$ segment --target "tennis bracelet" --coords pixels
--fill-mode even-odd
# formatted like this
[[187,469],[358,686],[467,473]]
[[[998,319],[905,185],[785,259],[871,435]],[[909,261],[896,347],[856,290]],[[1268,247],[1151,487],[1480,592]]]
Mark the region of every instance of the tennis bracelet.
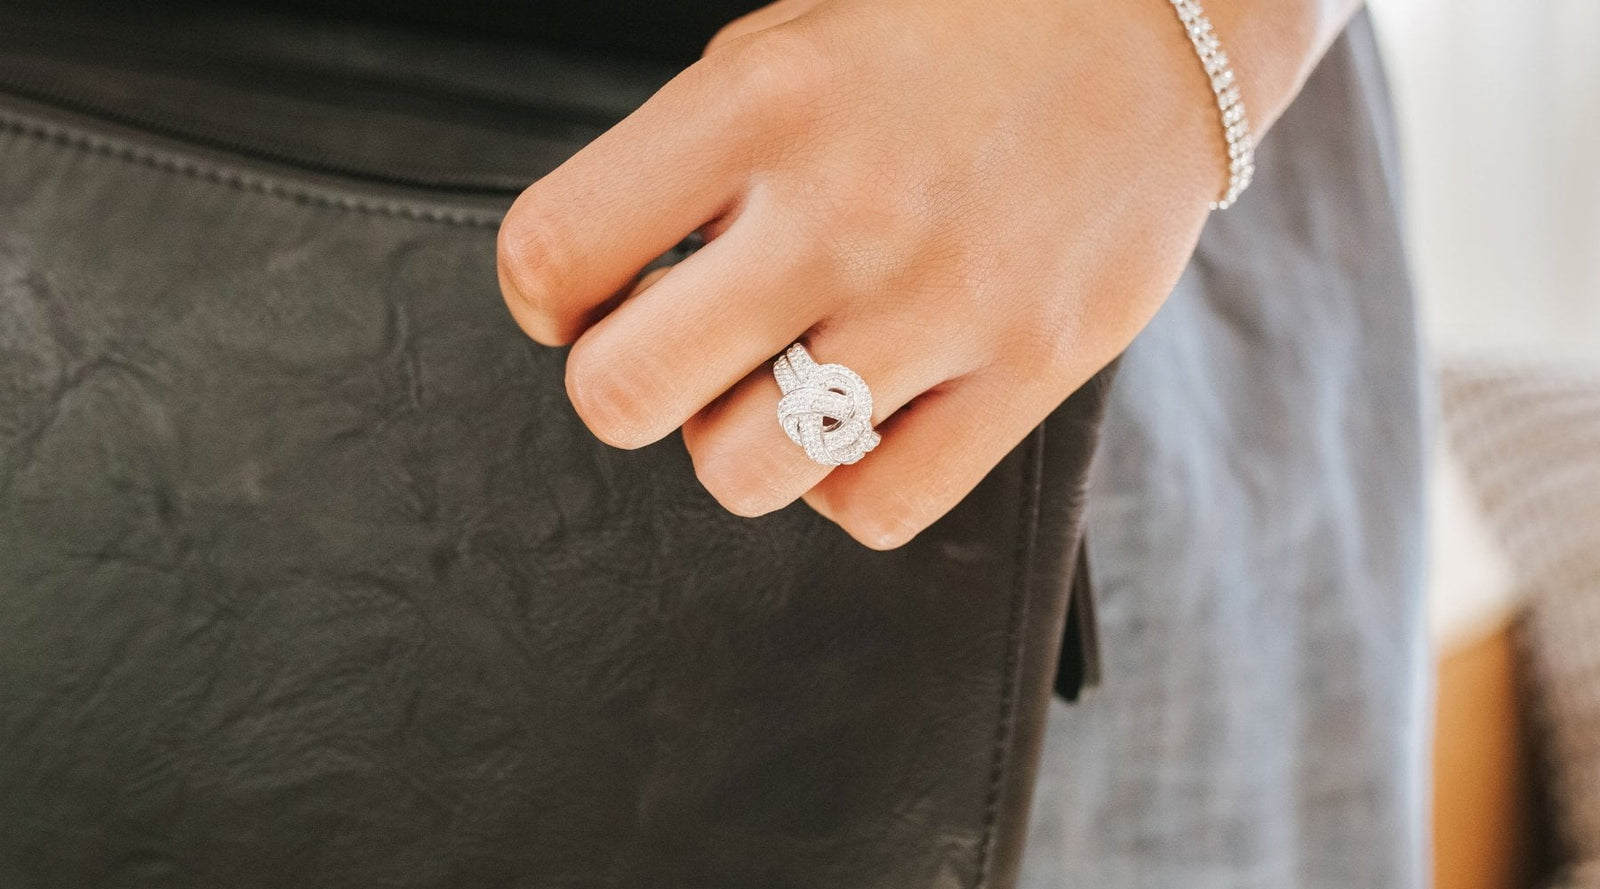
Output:
[[1236,79],[1228,58],[1198,0],[1169,0],[1187,32],[1208,77],[1219,109],[1229,158],[1229,174],[1226,189],[1221,197],[1210,204],[1212,210],[1224,209],[1234,204],[1251,182],[1254,172],[1254,143]]

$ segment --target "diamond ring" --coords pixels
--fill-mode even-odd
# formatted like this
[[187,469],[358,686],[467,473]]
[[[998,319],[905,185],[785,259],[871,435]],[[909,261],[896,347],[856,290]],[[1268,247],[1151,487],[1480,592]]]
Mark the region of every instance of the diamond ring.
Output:
[[869,388],[858,374],[839,364],[818,364],[801,343],[795,342],[776,360],[772,371],[783,394],[777,408],[778,419],[787,435],[816,463],[831,466],[855,463],[880,442],[880,436],[871,427],[872,401]]

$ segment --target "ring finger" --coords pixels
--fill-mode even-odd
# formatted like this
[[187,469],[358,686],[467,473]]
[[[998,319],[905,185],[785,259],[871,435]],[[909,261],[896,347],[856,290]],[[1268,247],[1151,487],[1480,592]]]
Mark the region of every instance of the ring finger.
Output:
[[[683,436],[701,483],[726,509],[743,516],[758,516],[786,506],[823,481],[833,467],[816,463],[785,433],[776,416],[781,393],[768,360],[683,425]],[[977,367],[976,357],[941,348],[911,346],[936,339],[924,324],[902,320],[866,323],[866,319],[840,318],[814,327],[802,340],[818,364],[839,363],[860,375],[869,387],[872,399],[872,425],[877,425],[917,397]],[[853,469],[870,473],[872,456],[869,452]]]

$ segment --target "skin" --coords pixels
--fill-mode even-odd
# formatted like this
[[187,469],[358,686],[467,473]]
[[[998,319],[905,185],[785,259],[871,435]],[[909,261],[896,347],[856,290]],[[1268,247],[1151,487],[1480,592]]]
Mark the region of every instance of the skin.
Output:
[[[1050,411],[1129,345],[1175,285],[1226,177],[1225,146],[1208,84],[1173,10],[1165,0],[781,0],[732,22],[716,35],[703,55],[630,116],[520,195],[499,231],[498,272],[509,311],[528,336],[548,346],[570,345],[565,381],[576,412],[599,439],[621,448],[639,448],[680,430],[706,490],[733,513],[756,517],[801,499],[870,548],[897,548],[949,510]],[[1205,7],[1232,61],[1259,142],[1357,6],[1352,0],[1207,0]],[[812,463],[776,422],[771,357],[802,337],[818,361],[844,363],[870,383],[881,444],[856,465],[829,468]],[[640,280],[641,267],[697,229],[708,244],[678,265]]]

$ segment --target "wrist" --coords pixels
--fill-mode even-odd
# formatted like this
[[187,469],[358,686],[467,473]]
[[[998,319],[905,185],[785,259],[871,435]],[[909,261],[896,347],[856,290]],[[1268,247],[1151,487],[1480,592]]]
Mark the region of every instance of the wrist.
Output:
[[1360,0],[1203,0],[1204,8],[1228,52],[1257,137],[1266,132],[1288,106],[1326,50],[1360,4]]
[[[1254,169],[1253,144],[1274,123],[1298,91],[1359,0],[1169,0],[1178,28],[1171,29],[1188,39],[1190,52],[1169,48],[1173,56],[1194,56],[1187,60],[1191,75],[1202,73],[1216,103],[1209,149],[1197,153],[1215,158],[1226,185],[1220,197],[1210,202],[1211,210],[1227,208],[1249,185]],[[1179,91],[1189,101],[1194,90]]]

